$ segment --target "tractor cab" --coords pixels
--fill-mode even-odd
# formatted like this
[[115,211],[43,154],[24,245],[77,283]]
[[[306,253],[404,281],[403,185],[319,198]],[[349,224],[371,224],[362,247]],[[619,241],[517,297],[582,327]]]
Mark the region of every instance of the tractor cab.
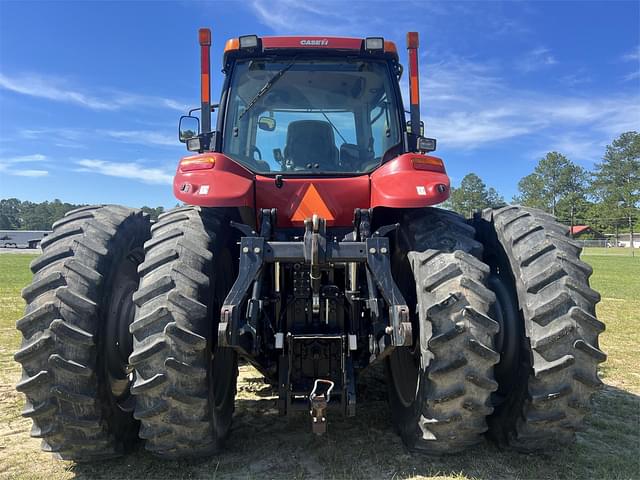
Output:
[[350,226],[356,208],[394,207],[399,205],[420,207],[445,201],[449,193],[449,182],[441,160],[425,154],[435,149],[435,141],[411,132],[411,124],[420,125],[417,77],[417,34],[409,34],[408,46],[411,63],[411,121],[406,121],[399,82],[402,72],[395,44],[382,38],[284,37],[259,37],[252,35],[229,40],[224,49],[223,70],[226,74],[215,129],[211,126],[209,94],[209,60],[210,32],[204,28],[200,36],[203,61],[201,123],[189,115],[181,119],[180,138],[195,155],[182,159],[174,184],[175,195],[187,203],[211,207],[235,205],[244,197],[243,205],[257,213],[264,208],[277,208],[280,226],[302,226],[306,214],[322,213],[329,226]]

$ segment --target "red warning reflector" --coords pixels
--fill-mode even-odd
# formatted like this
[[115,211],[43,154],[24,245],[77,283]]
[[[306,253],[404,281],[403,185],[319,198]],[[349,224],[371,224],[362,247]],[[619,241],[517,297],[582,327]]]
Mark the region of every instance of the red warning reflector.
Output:
[[303,221],[308,218],[311,218],[314,213],[328,221],[333,221],[335,218],[321,197],[314,185],[310,184],[296,210],[291,218],[292,221]]

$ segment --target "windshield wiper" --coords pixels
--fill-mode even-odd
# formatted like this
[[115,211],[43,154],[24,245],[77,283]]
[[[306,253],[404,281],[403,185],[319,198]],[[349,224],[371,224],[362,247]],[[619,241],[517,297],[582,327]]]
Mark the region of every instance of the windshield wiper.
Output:
[[282,69],[276,73],[273,77],[264,84],[258,92],[251,100],[247,105],[246,109],[237,117],[240,119],[257,103],[259,99],[267,93],[273,86],[295,63],[298,59],[295,59]]

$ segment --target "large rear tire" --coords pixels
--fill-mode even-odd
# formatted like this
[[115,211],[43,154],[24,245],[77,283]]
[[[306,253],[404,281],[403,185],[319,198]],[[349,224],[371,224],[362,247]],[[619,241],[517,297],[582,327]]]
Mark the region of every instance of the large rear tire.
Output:
[[482,253],[482,245],[474,239],[474,230],[459,215],[443,210],[427,208],[410,212],[404,216],[393,262],[394,277],[409,306],[417,306],[412,315],[414,346],[397,348],[387,361],[389,395],[393,420],[406,445],[411,449],[433,454],[455,453],[482,441],[482,435],[487,429],[486,418],[492,411],[490,395],[498,387],[493,378],[493,366],[499,358],[492,345],[499,326],[488,314],[496,297],[484,284],[490,268],[475,257]]
[[133,316],[132,295],[138,285],[137,266],[143,259],[142,243],[149,237],[150,220],[141,211],[111,205],[86,207],[71,211],[53,225],[53,232],[42,241],[43,254],[32,262],[33,282],[21,292],[27,303],[24,317],[17,321],[17,328],[24,334],[21,348],[14,356],[22,365],[23,375],[16,388],[25,394],[27,402],[22,415],[33,419],[32,437],[42,438],[42,448],[64,459],[88,461],[115,456],[128,450],[137,440],[138,423],[133,419],[127,367],[131,344],[128,328]]
[[485,261],[490,264],[499,283],[515,292],[524,329],[520,335],[521,351],[517,365],[504,366],[514,371],[511,381],[501,381],[501,388],[505,397],[490,419],[491,434],[500,443],[509,445],[519,450],[530,451],[552,448],[554,444],[571,442],[588,408],[591,395],[601,384],[597,374],[597,366],[607,358],[598,346],[598,336],[604,329],[604,324],[595,318],[595,304],[599,301],[600,295],[588,286],[592,268],[580,260],[581,247],[568,237],[569,228],[555,221],[554,217],[539,210],[515,206],[510,206],[498,209],[487,209],[474,219],[479,238],[485,246]]
[[141,278],[139,290],[133,296],[138,308],[130,330],[134,337],[134,349],[129,361],[135,368],[135,383],[131,391],[136,397],[135,417],[141,421],[140,437],[146,439],[146,448],[156,454],[169,458],[207,456],[218,450],[230,427],[233,410],[238,370],[236,352],[227,348],[217,348],[217,326],[222,303],[236,276],[230,249],[229,220],[220,210],[182,207],[163,214],[152,228],[152,237],[145,245],[145,262],[138,268]]

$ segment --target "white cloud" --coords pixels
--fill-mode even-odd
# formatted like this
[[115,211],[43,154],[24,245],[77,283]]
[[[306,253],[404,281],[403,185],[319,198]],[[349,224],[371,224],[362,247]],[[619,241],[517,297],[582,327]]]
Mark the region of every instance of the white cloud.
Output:
[[76,162],[80,167],[76,170],[80,172],[96,173],[102,175],[131,179],[145,183],[154,184],[171,184],[173,180],[173,174],[165,170],[158,168],[151,168],[138,162],[113,162],[95,159],[83,159]]
[[[480,62],[449,55],[438,55],[439,61],[426,64],[423,71],[430,72],[421,83],[421,98],[428,134],[438,138],[441,149],[459,149],[472,150],[479,146],[519,137],[535,138],[545,145],[558,145],[558,149],[563,149],[577,161],[591,161],[602,154],[602,147],[622,132],[636,129],[640,121],[640,97],[639,93],[581,96],[576,93],[569,95],[552,94],[541,91],[513,88],[501,74],[502,69],[499,64]],[[405,79],[402,92],[407,91]]]
[[11,175],[29,177],[41,177],[46,176],[50,173],[46,170],[16,170],[18,171],[9,172]]
[[637,70],[628,74],[623,77],[623,81],[628,82],[628,81],[632,81],[640,78],[640,70]]
[[29,177],[40,177],[47,176],[49,172],[43,169],[24,169],[21,164],[32,163],[38,163],[40,164],[45,163],[49,160],[45,155],[37,153],[35,154],[23,155],[4,158],[0,158],[0,172],[7,175]]
[[[54,145],[66,148],[81,148],[85,146],[77,142],[84,138],[92,138],[109,139],[123,143],[153,146],[178,146],[177,134],[170,134],[165,131],[147,130],[123,130],[101,129],[65,128],[39,128],[37,129],[25,129],[18,132],[23,138],[30,139],[55,139],[59,141]],[[61,142],[58,140],[65,140]]]
[[47,157],[45,155],[38,153],[33,154],[11,157],[1,160],[2,162],[15,164],[16,163],[40,162],[47,161]]
[[102,134],[119,141],[127,143],[168,146],[178,146],[177,135],[170,135],[154,131],[128,130],[121,131],[117,130],[99,130],[97,134]]
[[640,61],[640,46],[638,46],[633,49],[627,53],[621,56],[621,60],[627,62],[636,62]]
[[0,87],[14,92],[29,96],[70,103],[96,110],[114,110],[118,108],[116,104],[94,97],[85,94],[78,91],[56,87],[52,82],[40,77],[31,75],[12,78],[0,73]]
[[0,73],[0,88],[24,95],[71,104],[98,111],[115,111],[123,108],[144,106],[166,108],[183,112],[187,106],[175,100],[166,98],[121,92],[112,92],[100,94],[84,92],[80,89],[69,87],[69,82],[59,78],[30,74],[15,76],[10,76]]
[[[298,33],[324,35],[338,34],[348,31],[353,35],[361,32],[366,22],[362,22],[362,17],[354,14],[362,9],[360,5],[353,3],[349,5],[344,2],[335,2],[321,5],[310,2],[300,2],[296,0],[284,0],[265,2],[261,0],[252,0],[249,4],[259,21],[276,31],[281,30],[290,31],[293,25]],[[345,7],[349,10],[350,14],[344,14]],[[376,20],[369,17],[367,22]]]
[[539,47],[530,51],[525,54],[515,62],[515,65],[518,70],[524,73],[529,73],[549,67],[558,63],[558,62],[549,49],[544,47]]

